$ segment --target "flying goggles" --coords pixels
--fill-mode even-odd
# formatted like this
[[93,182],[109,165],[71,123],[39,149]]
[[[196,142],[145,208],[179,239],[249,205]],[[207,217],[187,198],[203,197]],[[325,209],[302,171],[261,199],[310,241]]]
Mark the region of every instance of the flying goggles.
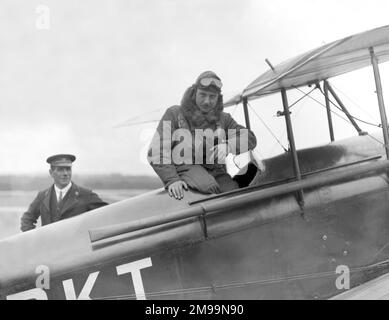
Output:
[[218,79],[210,77],[205,77],[207,78],[202,78],[199,82],[201,86],[207,87],[211,85],[213,85],[220,89],[222,88],[222,82]]

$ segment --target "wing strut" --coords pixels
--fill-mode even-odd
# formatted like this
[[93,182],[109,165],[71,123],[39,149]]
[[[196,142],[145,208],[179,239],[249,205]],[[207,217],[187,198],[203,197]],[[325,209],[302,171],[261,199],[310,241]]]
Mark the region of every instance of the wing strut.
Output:
[[329,130],[331,142],[332,142],[335,140],[334,135],[333,124],[332,119],[330,102],[328,94],[328,83],[325,79],[324,84],[324,91],[326,106],[327,111],[327,115]]
[[250,130],[251,130],[250,123],[249,115],[248,106],[247,98],[244,98],[243,101],[243,107],[245,119],[246,128]]
[[350,121],[357,131],[359,135],[366,135],[367,133],[360,128],[345,106],[332,87],[326,79],[324,82],[329,91],[334,98],[337,102],[349,120]]
[[[285,118],[286,121],[287,133],[293,162],[294,170],[295,175],[297,180],[301,180],[301,175],[298,158],[295,143],[290,115],[289,107],[285,88],[284,87],[281,91],[283,105]],[[304,198],[302,189],[297,191],[297,196],[300,207],[304,207]]]
[[374,52],[374,48],[370,47],[369,49],[371,58],[371,62],[373,67],[374,74],[376,86],[376,90],[378,101],[381,119],[384,140],[387,159],[389,159],[389,144],[388,129],[388,125],[384,102],[382,88],[381,79],[378,64],[378,60]]

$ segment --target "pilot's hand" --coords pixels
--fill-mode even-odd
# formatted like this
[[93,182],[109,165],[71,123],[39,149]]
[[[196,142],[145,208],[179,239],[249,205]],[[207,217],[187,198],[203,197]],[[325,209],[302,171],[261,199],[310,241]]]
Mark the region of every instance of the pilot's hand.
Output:
[[224,164],[227,156],[230,152],[230,147],[228,143],[221,143],[217,145],[216,145],[210,149],[212,150],[211,157],[211,159],[214,159],[215,163]]
[[221,193],[221,192],[220,188],[218,184],[214,184],[212,185],[208,188],[208,189],[210,193],[217,194]]
[[174,197],[179,200],[181,200],[184,196],[184,189],[188,191],[188,187],[185,181],[180,180],[173,183],[168,186],[168,190],[169,196]]

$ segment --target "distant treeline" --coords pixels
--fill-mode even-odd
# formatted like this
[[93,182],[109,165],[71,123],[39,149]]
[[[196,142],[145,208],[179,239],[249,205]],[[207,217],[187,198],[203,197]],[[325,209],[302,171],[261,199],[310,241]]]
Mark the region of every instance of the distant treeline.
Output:
[[[159,177],[143,176],[137,176],[117,174],[80,175],[73,174],[72,180],[76,183],[82,186],[93,189],[154,189],[163,187]],[[0,190],[41,190],[46,188],[54,182],[49,175],[37,175],[33,176],[25,175],[0,175]]]

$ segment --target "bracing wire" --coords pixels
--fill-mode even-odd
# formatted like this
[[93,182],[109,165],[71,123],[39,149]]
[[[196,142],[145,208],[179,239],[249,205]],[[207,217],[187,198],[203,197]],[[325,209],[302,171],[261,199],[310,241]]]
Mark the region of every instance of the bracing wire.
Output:
[[[374,126],[381,128],[381,125],[378,125],[370,123],[352,116],[352,118],[361,122]],[[347,119],[341,116],[334,111],[332,110],[330,110],[331,112],[348,123],[351,124],[351,122]],[[325,105],[316,99],[309,95],[308,95],[310,98],[325,108],[327,108]],[[369,137],[377,142],[382,145],[385,146],[385,144],[369,134],[367,134]],[[343,110],[339,107],[332,101],[329,98],[330,103],[336,107],[338,109],[343,112]],[[303,93],[304,93],[304,91],[297,87],[293,87],[296,89]],[[324,97],[325,95],[321,88],[319,87],[318,87],[321,93],[322,93]]]
[[385,144],[384,143],[373,136],[369,134],[368,135],[369,137],[374,140],[380,144],[385,147]]
[[[349,124],[352,125],[349,120],[343,117],[337,113],[333,110],[330,110],[332,113]],[[327,108],[323,103],[313,97],[309,95],[308,97],[310,98],[317,103],[325,108]],[[305,93],[304,91],[297,87],[293,87],[303,93]],[[335,106],[336,108],[343,112],[336,104]]]
[[332,83],[331,82],[331,86],[346,97],[350,102],[354,104],[357,108],[363,112],[371,118],[371,120],[374,120],[374,117],[368,112],[358,104],[350,97],[344,92],[337,87]]
[[[290,105],[288,109],[290,110],[292,107],[305,98],[305,97],[310,96],[310,94],[317,88],[315,87],[307,93],[303,92],[302,91],[303,95],[303,96],[298,99]],[[280,139],[285,135],[286,131],[285,129],[279,138]],[[299,112],[301,111],[301,107],[298,111],[297,113],[296,111],[296,117],[298,113]],[[288,151],[284,149],[286,153]]]
[[302,100],[307,96],[311,94],[316,88],[315,86],[312,90],[307,93],[304,93],[304,95],[290,105],[289,108],[290,109],[295,105]]
[[[381,126],[364,120],[358,118],[354,116],[350,115],[352,118],[360,122],[364,123],[368,125],[374,126],[380,128],[381,128]],[[339,110],[343,112],[343,110],[338,106],[330,99],[328,97],[329,102],[335,107]],[[321,88],[319,87],[320,92],[325,96],[325,95]],[[325,105],[319,102],[322,106],[326,107]]]
[[266,124],[258,114],[252,106],[248,103],[248,105],[250,108],[258,118],[265,127],[269,132],[282,148],[286,153],[287,151],[287,150],[283,145],[281,142],[272,131]]
[[231,116],[235,116],[234,115],[237,109],[238,105],[236,105],[234,109],[231,113]]
[[[280,141],[280,138],[284,136],[285,132],[284,130],[282,134],[278,139],[275,135],[271,130],[256,112],[255,109],[248,104],[253,111],[263,124],[271,134],[278,143],[286,153],[288,150],[284,147]],[[289,107],[289,109],[290,109],[303,99],[311,94],[316,88],[315,86],[314,88],[307,93],[303,92],[303,96],[298,99],[292,103]]]
[[[298,109],[295,113],[295,117],[296,119],[299,113],[300,111],[301,113],[302,107],[305,105],[301,105],[300,109]],[[278,138],[280,139],[284,137],[286,133],[286,130],[285,127],[282,133]],[[273,153],[274,149],[274,147],[272,151]],[[299,101],[302,99],[297,100]],[[312,89],[311,93],[313,91]],[[305,94],[304,98],[306,96]]]

